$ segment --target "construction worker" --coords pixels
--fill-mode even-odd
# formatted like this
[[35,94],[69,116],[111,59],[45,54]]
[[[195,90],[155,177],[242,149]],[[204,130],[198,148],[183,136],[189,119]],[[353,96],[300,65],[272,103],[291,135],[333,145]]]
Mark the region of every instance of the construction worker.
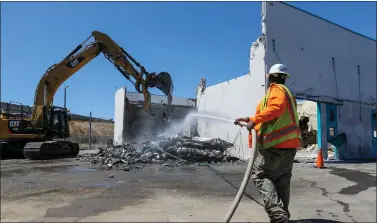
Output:
[[[260,193],[265,205],[265,209],[272,223],[273,222],[288,222],[290,217],[288,209],[290,194],[290,184],[294,159],[297,149],[300,145],[301,137],[297,109],[297,104],[289,89],[284,85],[286,79],[290,76],[287,72],[287,68],[281,64],[276,64],[271,67],[269,72],[266,76],[269,80],[267,93],[256,109],[256,113],[254,117],[239,118],[235,120],[234,124],[238,125],[242,121],[247,122],[247,128],[250,132],[253,127],[257,133],[257,149],[251,179]],[[251,132],[249,135],[249,144],[251,144]]]

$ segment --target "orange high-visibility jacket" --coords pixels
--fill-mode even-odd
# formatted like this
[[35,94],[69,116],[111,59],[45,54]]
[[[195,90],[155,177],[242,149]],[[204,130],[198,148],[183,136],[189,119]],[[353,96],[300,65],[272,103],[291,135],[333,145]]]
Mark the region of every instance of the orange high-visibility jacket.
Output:
[[[256,109],[256,113],[254,117],[249,117],[251,121],[253,121],[254,125],[254,129],[258,132],[261,126],[261,124],[275,119],[282,115],[287,108],[287,104],[289,103],[283,90],[273,85],[270,88],[270,94],[268,99],[266,108],[260,111],[261,104],[263,100],[257,105]],[[300,145],[300,139],[291,139],[274,146],[274,148],[298,148]],[[251,136],[249,136],[249,146],[251,146]],[[297,103],[294,97],[294,101],[297,108]]]

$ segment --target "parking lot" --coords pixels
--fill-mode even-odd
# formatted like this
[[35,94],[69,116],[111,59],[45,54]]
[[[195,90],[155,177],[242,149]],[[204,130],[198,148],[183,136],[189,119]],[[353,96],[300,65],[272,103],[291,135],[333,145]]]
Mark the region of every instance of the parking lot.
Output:
[[[1,221],[151,221],[155,222],[162,221],[170,222],[175,221],[222,221],[232,202],[243,177],[246,165],[234,165],[226,164],[207,166],[170,167],[153,165],[141,169],[128,171],[118,171],[112,170],[106,171],[91,169],[91,164],[73,159],[47,161],[7,160],[1,162]],[[314,219],[323,219],[331,221],[350,222],[376,222],[376,163],[326,164],[327,169],[314,169],[311,164],[295,163],[291,191],[291,200],[290,209],[293,220]],[[262,206],[253,200],[259,198],[250,182],[247,191],[232,221],[267,222],[269,220]]]

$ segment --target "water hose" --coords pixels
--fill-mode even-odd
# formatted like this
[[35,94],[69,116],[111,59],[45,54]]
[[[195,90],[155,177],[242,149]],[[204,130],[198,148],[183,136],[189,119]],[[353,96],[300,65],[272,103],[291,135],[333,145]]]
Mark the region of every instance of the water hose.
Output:
[[[235,212],[238,206],[243,195],[251,175],[253,165],[255,157],[256,151],[256,133],[255,128],[251,130],[252,137],[251,154],[245,174],[240,187],[235,198],[231,207],[224,220],[224,222],[228,223],[231,219]],[[242,126],[246,126],[247,123],[243,122],[238,123],[242,128]]]

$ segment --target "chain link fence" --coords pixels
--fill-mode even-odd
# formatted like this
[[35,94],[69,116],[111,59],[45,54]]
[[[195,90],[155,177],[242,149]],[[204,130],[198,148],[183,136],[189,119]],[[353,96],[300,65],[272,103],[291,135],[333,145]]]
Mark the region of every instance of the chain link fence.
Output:
[[[71,134],[69,138],[68,139],[73,142],[81,144],[89,144],[90,142],[90,136],[87,134]],[[111,140],[114,138],[111,136],[93,136],[92,134],[91,139],[91,143],[94,144],[108,144],[109,140]]]
[[91,144],[91,149],[96,149],[100,147],[102,148],[109,147],[113,145],[113,136],[98,136],[92,135],[91,138],[91,140],[89,134],[70,134],[70,137],[66,139],[68,140],[79,144],[81,150],[89,149],[89,145]]

